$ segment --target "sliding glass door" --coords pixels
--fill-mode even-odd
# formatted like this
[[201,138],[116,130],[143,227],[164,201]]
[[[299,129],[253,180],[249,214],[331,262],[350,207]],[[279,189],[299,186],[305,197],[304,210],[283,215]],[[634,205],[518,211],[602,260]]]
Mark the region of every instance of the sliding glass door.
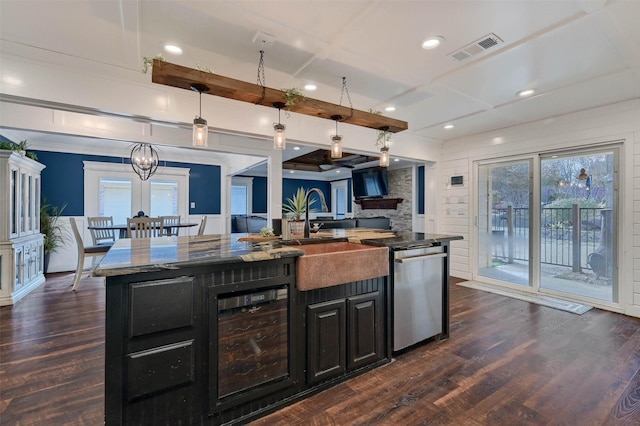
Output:
[[[477,239],[476,276],[479,280],[496,283],[513,288],[523,287],[530,291],[558,295],[569,295],[572,299],[617,302],[617,222],[617,206],[618,147],[566,151],[541,155],[533,155],[529,158],[507,161],[477,162]],[[536,194],[533,198],[534,181]]]
[[612,301],[617,300],[615,278],[616,252],[615,248],[616,210],[615,185],[617,150],[609,150],[541,156],[540,267],[540,289],[555,293],[568,293],[575,297]]
[[525,286],[530,284],[530,268],[529,213],[531,206],[531,160],[519,160],[506,162],[497,162],[478,165],[478,213],[477,218],[478,240],[478,276]]

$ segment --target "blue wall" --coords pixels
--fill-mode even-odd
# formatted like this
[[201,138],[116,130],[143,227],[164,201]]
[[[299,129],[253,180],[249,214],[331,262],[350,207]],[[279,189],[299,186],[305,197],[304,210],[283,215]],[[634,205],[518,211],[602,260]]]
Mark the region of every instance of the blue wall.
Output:
[[[67,203],[63,214],[71,216],[84,216],[84,176],[83,161],[87,161],[129,164],[129,160],[116,157],[50,152],[45,151],[32,151],[38,156],[38,161],[47,166],[42,172],[42,198],[48,203],[55,206],[61,206]],[[189,214],[221,214],[221,171],[220,166],[161,161],[161,166],[190,168],[189,183],[189,202],[196,202],[196,208],[190,209]]]
[[417,183],[416,187],[417,195],[417,208],[418,214],[425,214],[425,191],[424,193],[425,186],[425,167],[420,165],[417,169]]
[[[129,164],[129,160],[118,157],[38,151],[29,150],[37,155],[37,160],[46,166],[42,173],[42,197],[48,203],[55,206],[60,206],[67,204],[63,214],[71,216],[84,216],[84,168],[83,161],[87,161]],[[190,210],[189,214],[221,214],[221,166],[161,161],[161,166],[190,168],[189,183],[189,202],[196,202],[196,208]],[[327,206],[331,207],[331,183],[324,181],[289,179],[283,179],[282,198],[283,203],[294,194],[301,185],[307,190],[311,188],[319,188],[324,193]],[[253,177],[253,213],[267,213],[267,189],[268,181],[266,177]],[[314,206],[319,213],[321,210],[321,204],[317,194],[312,194],[312,198],[316,199]],[[352,198],[351,179],[347,179],[348,183],[348,200]],[[352,212],[352,205],[348,202],[348,212]],[[418,184],[423,186],[424,179],[420,179]],[[422,196],[422,210],[424,201]]]
[[252,201],[253,213],[267,213],[267,177],[253,177]]

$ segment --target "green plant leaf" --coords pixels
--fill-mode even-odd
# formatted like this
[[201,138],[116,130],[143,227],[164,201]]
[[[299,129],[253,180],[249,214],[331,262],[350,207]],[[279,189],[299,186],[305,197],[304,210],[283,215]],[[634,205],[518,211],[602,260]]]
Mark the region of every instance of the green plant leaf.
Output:
[[66,203],[61,207],[49,205],[44,199],[40,208],[40,231],[44,236],[44,253],[55,253],[64,242],[64,236],[67,234],[66,229],[59,221],[63,211],[66,207]]
[[304,215],[308,206],[310,212],[316,211],[310,207],[312,207],[316,200],[311,198],[309,200],[309,204],[307,207],[305,204],[305,199],[308,192],[303,187],[299,187],[292,197],[287,199],[282,208],[283,213],[289,217],[295,220],[301,220],[302,215]]

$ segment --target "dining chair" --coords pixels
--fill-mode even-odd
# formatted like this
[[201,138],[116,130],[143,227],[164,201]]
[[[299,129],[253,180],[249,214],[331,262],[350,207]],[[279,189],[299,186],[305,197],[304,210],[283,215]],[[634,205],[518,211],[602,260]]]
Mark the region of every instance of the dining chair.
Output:
[[88,257],[104,256],[110,248],[110,245],[102,244],[104,245],[99,245],[85,246],[77,225],[75,218],[70,218],[70,223],[76,242],[78,254],[78,260],[76,270],[74,277],[72,291],[76,291],[78,289],[82,274],[84,271],[84,266],[85,258]]
[[166,236],[177,236],[179,232],[179,228],[173,225],[180,225],[180,216],[160,216],[159,218],[163,220],[164,231]]
[[116,239],[115,236],[115,229],[91,229],[91,227],[98,226],[96,227],[105,226],[113,226],[113,216],[105,217],[101,216],[99,217],[87,217],[87,221],[90,231],[94,245],[113,245]]
[[201,223],[198,230],[198,234],[196,235],[203,235],[206,227],[207,217],[206,215],[202,217]]
[[150,238],[163,236],[164,231],[163,220],[160,218],[136,217],[127,219],[127,230],[129,238]]

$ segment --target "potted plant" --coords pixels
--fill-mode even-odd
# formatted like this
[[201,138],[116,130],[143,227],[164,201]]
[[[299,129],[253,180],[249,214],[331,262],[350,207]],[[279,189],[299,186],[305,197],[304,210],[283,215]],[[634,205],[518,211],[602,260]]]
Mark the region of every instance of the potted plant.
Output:
[[47,272],[50,254],[57,252],[58,248],[63,244],[64,240],[65,229],[59,221],[60,217],[66,206],[66,204],[61,207],[53,206],[43,201],[40,208],[40,231],[44,236],[44,259],[43,272]]
[[293,234],[302,234],[304,231],[304,223],[301,216],[305,214],[307,207],[312,211],[311,207],[314,203],[315,199],[309,199],[309,205],[307,206],[305,202],[307,192],[303,187],[299,187],[292,198],[288,198],[282,208],[283,212],[289,219],[293,221],[291,230]]
[[287,89],[281,89],[284,93],[286,110],[285,109],[285,114],[289,119],[290,114],[290,110],[300,101],[306,99],[304,93],[301,89],[295,88],[291,88]]
[[26,139],[18,143],[16,143],[9,141],[4,141],[0,140],[0,150],[7,150],[16,152],[23,156],[26,156],[34,160],[38,160],[36,154],[31,152],[27,152],[28,143]]

